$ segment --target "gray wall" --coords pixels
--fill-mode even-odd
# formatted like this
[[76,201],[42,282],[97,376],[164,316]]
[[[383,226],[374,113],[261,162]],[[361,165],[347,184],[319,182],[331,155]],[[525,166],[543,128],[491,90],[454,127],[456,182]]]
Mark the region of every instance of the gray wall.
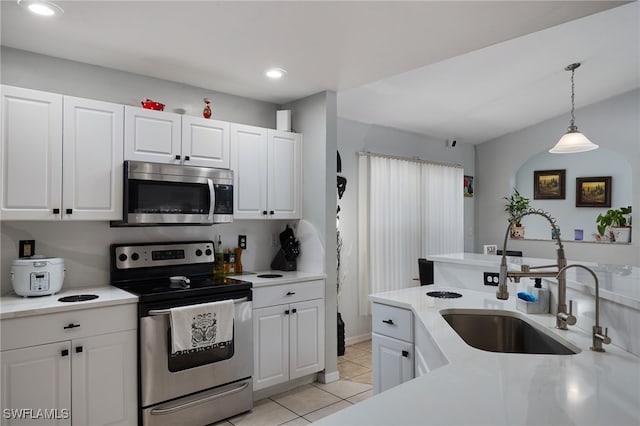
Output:
[[[608,208],[576,207],[576,177],[612,176],[612,189],[611,194],[612,208],[631,205],[633,193],[632,188],[632,166],[624,156],[617,152],[602,148],[580,154],[580,161],[572,162],[568,165],[566,156],[545,152],[537,155],[528,160],[517,172],[515,186],[523,196],[530,198],[532,207],[551,212],[556,219],[561,232],[561,240],[574,240],[574,229],[583,229],[584,241],[595,241],[593,234],[597,232],[595,220],[598,214],[607,212]],[[535,170],[565,170],[566,176],[565,200],[550,200],[534,199],[534,174]],[[540,239],[551,240],[551,230],[548,222],[536,217],[531,216],[523,218],[522,224],[525,228],[525,235],[527,239]]]
[[[476,220],[477,237],[475,250],[479,252],[484,244],[501,244],[507,225],[507,218],[502,197],[508,195],[515,181],[516,172],[528,159],[552,147],[566,130],[570,118],[567,114],[479,145],[477,151]],[[576,121],[581,131],[595,143],[606,149],[617,152],[632,165],[631,180],[632,204],[637,211],[640,205],[640,154],[640,90],[635,90],[577,110]],[[631,245],[569,242],[564,246],[568,259],[640,266],[640,239],[639,226],[634,226]],[[509,249],[522,250],[526,256],[534,257],[553,258],[555,254],[552,242],[519,240],[510,240]],[[563,154],[567,169],[580,162],[582,153],[574,154]]]
[[325,261],[324,270],[327,276],[325,291],[325,374],[330,375],[337,374],[337,324],[336,259],[336,229],[335,225],[336,197],[336,179],[335,175],[337,142],[336,127],[336,94],[332,92],[322,92],[282,106],[292,111],[292,131],[303,133],[303,189],[304,193],[303,204],[303,218],[315,225],[325,250]]
[[[342,174],[347,180],[347,186],[343,198],[338,202],[341,208],[340,217],[340,228],[343,244],[341,263],[341,286],[339,296],[339,309],[345,322],[345,332],[347,339],[356,339],[371,333],[371,317],[358,315],[358,205],[358,159],[356,153],[360,151],[367,151],[406,157],[419,157],[424,160],[463,165],[465,175],[475,175],[475,159],[474,146],[459,142],[455,148],[448,148],[444,140],[424,136],[395,129],[361,123],[345,119],[338,118],[338,146],[342,161]],[[473,251],[474,243],[474,198],[464,198],[465,251]],[[416,258],[414,274],[418,276]]]
[[[244,269],[252,271],[267,270],[278,247],[271,247],[272,234],[281,232],[285,227],[285,221],[237,221],[232,224],[216,225],[211,227],[109,228],[108,222],[13,222],[1,221],[0,228],[2,242],[0,256],[1,293],[5,294],[11,290],[8,276],[11,260],[18,256],[18,243],[20,239],[36,239],[36,253],[64,257],[67,270],[64,287],[82,287],[109,284],[109,243],[202,239],[215,239],[221,234],[224,247],[236,247],[238,234],[248,235],[248,248],[242,257]],[[277,105],[216,92],[200,88],[48,56],[2,47],[1,52],[1,83],[10,85],[138,106],[141,98],[148,97],[166,104],[168,111],[200,116],[203,106],[202,97],[212,98],[214,118],[234,122],[271,128],[275,127]]]
[[211,99],[214,119],[269,128],[275,128],[277,105],[222,93],[174,82],[63,59],[1,46],[0,80],[3,84],[128,105],[140,106],[140,101],[145,98],[164,103],[166,111],[189,115],[201,116],[204,105],[203,98]]

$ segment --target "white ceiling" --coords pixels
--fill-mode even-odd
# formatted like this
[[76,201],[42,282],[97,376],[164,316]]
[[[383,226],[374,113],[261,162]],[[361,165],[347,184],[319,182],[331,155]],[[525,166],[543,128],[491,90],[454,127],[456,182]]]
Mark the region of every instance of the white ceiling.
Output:
[[[0,42],[6,46],[117,69],[280,104],[325,90],[338,91],[338,115],[359,121],[403,129],[439,137],[455,137],[463,142],[478,143],[568,111],[569,75],[561,69],[570,62],[581,61],[584,65],[576,73],[576,104],[580,106],[638,87],[638,32],[640,15],[637,3],[619,7],[624,1],[415,1],[409,2],[387,1],[278,1],[59,1],[65,12],[61,17],[46,19],[28,14],[12,0],[2,0]],[[279,81],[268,81],[262,74],[270,65],[287,69],[287,77]]]

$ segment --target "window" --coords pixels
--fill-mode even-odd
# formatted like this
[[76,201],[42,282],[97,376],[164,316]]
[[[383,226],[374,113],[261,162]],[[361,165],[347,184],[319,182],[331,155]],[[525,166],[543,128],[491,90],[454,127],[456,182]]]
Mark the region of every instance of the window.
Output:
[[359,196],[358,205],[359,231],[359,309],[361,316],[370,314],[369,294],[413,286],[413,279],[417,274],[417,259],[431,255],[459,252],[464,250],[463,221],[463,170],[460,166],[439,164],[372,154],[362,154],[359,159]]

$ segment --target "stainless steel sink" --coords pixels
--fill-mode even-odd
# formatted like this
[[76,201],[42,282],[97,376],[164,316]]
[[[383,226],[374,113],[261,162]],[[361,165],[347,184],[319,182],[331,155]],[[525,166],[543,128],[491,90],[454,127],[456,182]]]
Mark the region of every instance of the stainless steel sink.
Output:
[[494,311],[465,309],[444,310],[440,313],[447,322],[467,344],[478,349],[493,352],[535,354],[571,355],[581,351],[569,344],[562,343],[545,333],[543,329],[515,316],[517,314],[506,311]]

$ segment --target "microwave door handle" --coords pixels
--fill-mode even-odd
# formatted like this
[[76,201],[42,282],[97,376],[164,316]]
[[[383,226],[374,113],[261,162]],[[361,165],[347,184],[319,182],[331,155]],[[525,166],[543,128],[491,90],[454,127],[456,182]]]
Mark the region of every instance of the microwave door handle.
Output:
[[207,179],[208,187],[209,185],[210,197],[210,204],[208,218],[208,222],[213,223],[213,218],[215,206],[215,191],[214,184],[212,179]]

